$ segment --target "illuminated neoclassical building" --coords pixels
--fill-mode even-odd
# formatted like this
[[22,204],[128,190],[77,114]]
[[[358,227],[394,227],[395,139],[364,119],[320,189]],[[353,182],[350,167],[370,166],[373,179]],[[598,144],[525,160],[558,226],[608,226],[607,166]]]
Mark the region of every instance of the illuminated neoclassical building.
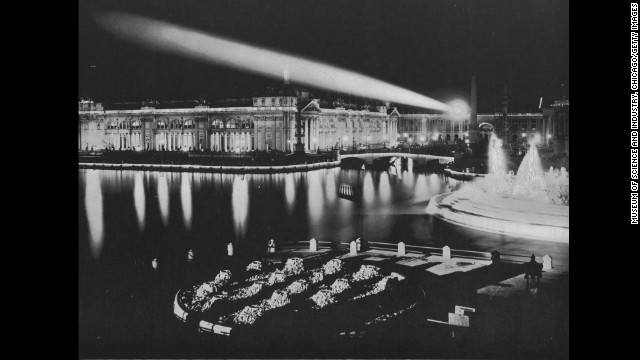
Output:
[[[101,104],[86,100],[79,102],[78,149],[122,149],[133,148],[137,150],[207,150],[221,152],[244,152],[256,150],[266,150],[293,151],[296,139],[297,96],[252,97],[252,106],[230,107],[212,107],[199,105],[192,108],[158,109],[149,105],[136,110],[105,110]],[[302,139],[306,151],[312,151],[361,145],[392,145],[398,142],[410,144],[424,145],[431,141],[453,143],[466,138],[469,128],[469,115],[455,119],[446,114],[401,114],[395,107],[379,106],[366,106],[361,110],[346,109],[340,106],[328,106],[316,98],[302,107]],[[515,114],[477,114],[478,126],[484,135],[494,131],[508,144],[521,142],[539,134],[545,146],[554,146],[558,152],[568,152],[568,100],[537,113]]]

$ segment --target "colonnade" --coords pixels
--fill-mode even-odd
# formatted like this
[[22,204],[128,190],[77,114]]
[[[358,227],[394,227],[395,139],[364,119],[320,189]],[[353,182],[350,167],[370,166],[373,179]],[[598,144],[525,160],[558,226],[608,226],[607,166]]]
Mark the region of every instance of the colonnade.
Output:
[[214,151],[233,152],[241,152],[252,151],[255,149],[253,133],[247,132],[215,132],[210,135],[210,150]]
[[138,132],[132,133],[111,133],[108,138],[108,145],[112,146],[116,149],[132,147],[138,148],[138,147],[142,148],[144,142],[142,136],[142,134]]
[[160,132],[155,134],[155,150],[162,150],[163,146],[165,150],[178,150],[183,148],[196,147],[195,134],[191,132],[177,133],[164,132]]

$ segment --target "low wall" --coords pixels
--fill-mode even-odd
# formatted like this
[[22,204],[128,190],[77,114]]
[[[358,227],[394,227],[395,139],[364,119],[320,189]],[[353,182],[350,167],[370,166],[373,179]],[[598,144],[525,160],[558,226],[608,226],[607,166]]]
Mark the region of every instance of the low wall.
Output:
[[307,164],[280,166],[215,166],[193,165],[157,164],[121,164],[99,163],[79,163],[79,168],[84,169],[128,170],[158,171],[173,172],[195,172],[218,173],[248,174],[255,173],[259,174],[264,173],[277,173],[300,172],[326,168],[332,168],[340,166],[340,161],[326,162]]

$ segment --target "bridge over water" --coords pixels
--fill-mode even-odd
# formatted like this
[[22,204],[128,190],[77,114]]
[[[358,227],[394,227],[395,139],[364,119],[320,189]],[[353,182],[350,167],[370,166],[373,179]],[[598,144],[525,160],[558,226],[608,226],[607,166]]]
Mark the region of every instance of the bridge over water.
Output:
[[338,159],[340,160],[351,158],[355,158],[363,160],[366,165],[373,165],[374,160],[384,158],[392,158],[394,157],[399,158],[403,157],[412,159],[419,164],[423,165],[430,161],[437,161],[441,164],[446,164],[455,160],[453,156],[441,156],[424,154],[403,152],[377,152],[375,153],[367,153],[345,154],[341,154]]

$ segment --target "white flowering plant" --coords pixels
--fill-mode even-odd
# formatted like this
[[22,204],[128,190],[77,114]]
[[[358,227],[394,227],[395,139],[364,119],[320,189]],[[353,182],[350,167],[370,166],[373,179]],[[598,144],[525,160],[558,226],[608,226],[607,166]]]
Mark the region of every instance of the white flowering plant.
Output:
[[327,263],[323,265],[323,270],[325,275],[329,275],[334,274],[338,272],[342,269],[342,261],[339,259],[332,259],[327,262]]
[[283,271],[286,275],[297,275],[301,273],[304,269],[303,263],[302,259],[293,257],[295,258],[289,258],[286,262]]
[[286,288],[286,291],[291,294],[299,294],[307,290],[308,286],[308,282],[304,279],[300,279],[293,282]]
[[247,271],[254,270],[261,270],[262,268],[262,263],[259,261],[254,261],[250,263],[246,268]]
[[353,275],[353,280],[356,281],[361,281],[370,279],[374,277],[379,276],[379,268],[375,266],[371,265],[362,265],[359,270],[355,273]]
[[351,287],[349,284],[348,280],[344,278],[340,278],[340,279],[335,280],[333,284],[331,285],[330,290],[333,296],[334,295],[340,293],[347,289]]
[[319,309],[323,308],[330,304],[335,302],[335,299],[329,289],[322,289],[312,296],[311,299],[315,304],[314,308]]

